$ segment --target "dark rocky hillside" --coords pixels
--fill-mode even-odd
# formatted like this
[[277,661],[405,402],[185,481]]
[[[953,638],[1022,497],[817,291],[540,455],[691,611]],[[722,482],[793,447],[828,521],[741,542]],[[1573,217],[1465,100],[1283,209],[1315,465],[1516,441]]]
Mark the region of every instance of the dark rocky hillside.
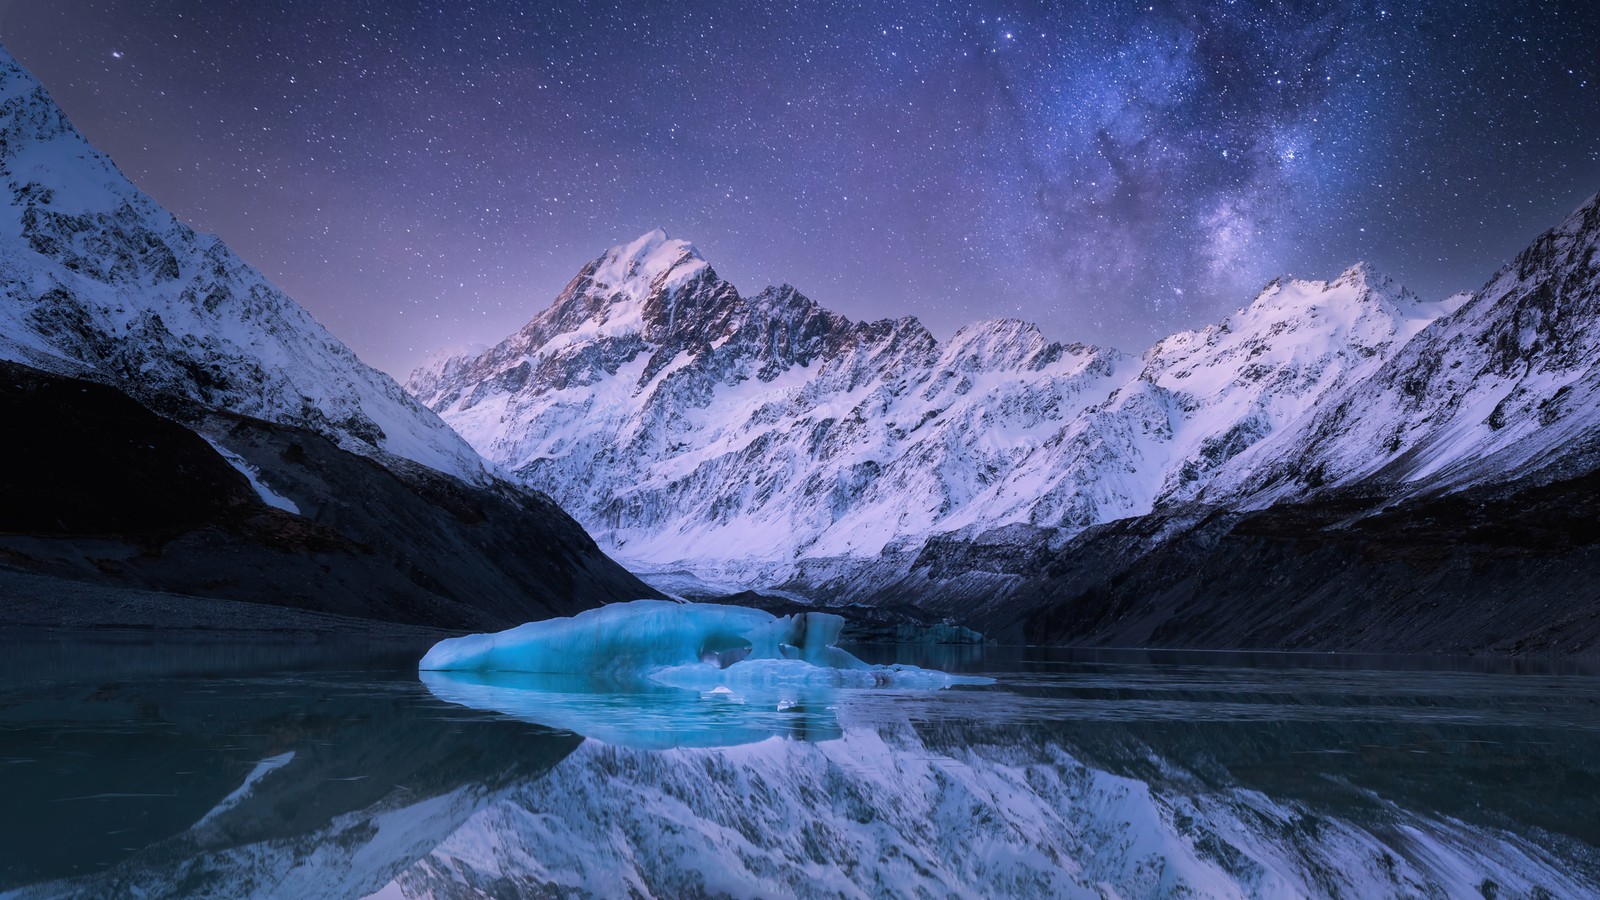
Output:
[[244,474],[194,431],[105,386],[0,362],[0,415],[15,425],[0,446],[0,614],[7,622],[52,625],[45,582],[16,573],[42,574],[77,582],[265,604],[369,619],[453,628],[495,628],[655,593],[602,554],[586,534],[548,498],[500,481],[482,488],[418,465],[384,465],[346,451],[312,430],[208,411],[192,412],[207,433],[276,496],[290,501],[300,515],[266,505]]
[[1032,643],[1429,652],[1600,653],[1600,472],[1548,484],[1483,488],[1416,500],[1384,510],[1382,500],[1358,497],[1291,504],[1249,514],[1216,514],[1186,525],[1146,552],[1142,533],[1171,524],[1153,517],[1116,523],[1083,535],[1013,596],[1018,608],[1030,611],[1013,625]]
[[0,445],[0,533],[68,536],[119,535],[153,544],[209,523],[245,520],[260,513],[261,504],[245,477],[228,464],[205,440],[181,425],[155,415],[125,394],[102,385],[54,376],[16,364],[0,362],[0,407],[11,427]]
[[1347,493],[1250,512],[1194,507],[1113,522],[1087,530],[1052,548],[1048,534],[1012,530],[972,541],[948,541],[922,553],[903,577],[853,593],[859,603],[916,604],[930,613],[971,625],[1002,641],[1077,646],[1425,653],[1600,654],[1600,471],[1547,482],[1489,486],[1395,502],[1380,496]]

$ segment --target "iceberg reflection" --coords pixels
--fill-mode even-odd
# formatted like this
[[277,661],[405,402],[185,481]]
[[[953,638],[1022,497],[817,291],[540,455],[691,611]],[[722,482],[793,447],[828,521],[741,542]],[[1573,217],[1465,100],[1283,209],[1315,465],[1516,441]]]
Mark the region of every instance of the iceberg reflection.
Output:
[[704,690],[668,686],[646,680],[564,674],[423,671],[419,674],[424,685],[439,700],[478,710],[497,712],[519,720],[581,735],[607,744],[637,749],[730,746],[757,742],[775,737],[806,741],[830,740],[842,734],[836,712],[842,689],[818,684],[711,686]]

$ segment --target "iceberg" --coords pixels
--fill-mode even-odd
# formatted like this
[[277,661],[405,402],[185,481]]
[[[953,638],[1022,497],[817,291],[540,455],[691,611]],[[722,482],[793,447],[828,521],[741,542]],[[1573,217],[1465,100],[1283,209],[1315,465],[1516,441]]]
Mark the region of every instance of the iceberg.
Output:
[[505,631],[442,640],[428,651],[418,667],[423,671],[603,676],[616,679],[645,680],[671,687],[702,690],[723,686],[751,689],[789,686],[878,687],[925,690],[960,684],[991,684],[993,679],[962,676],[905,665],[873,666],[835,646],[845,620],[834,614],[808,612],[780,617],[757,609],[728,605],[639,599],[589,610],[571,617],[528,623]]

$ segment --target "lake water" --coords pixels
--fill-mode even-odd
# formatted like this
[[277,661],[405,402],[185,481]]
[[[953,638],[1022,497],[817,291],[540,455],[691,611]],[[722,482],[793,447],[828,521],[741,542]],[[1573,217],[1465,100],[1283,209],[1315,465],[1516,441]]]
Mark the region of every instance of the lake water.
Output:
[[778,696],[650,690],[568,681],[420,679],[414,665],[423,648],[390,644],[172,643],[107,636],[0,638],[0,891],[22,896],[150,897],[887,896],[1053,897],[1286,896],[1576,897],[1600,895],[1600,675],[1581,664],[1272,654],[1091,653],[1012,648],[851,647],[861,656],[991,675],[996,684],[926,693],[820,690]]

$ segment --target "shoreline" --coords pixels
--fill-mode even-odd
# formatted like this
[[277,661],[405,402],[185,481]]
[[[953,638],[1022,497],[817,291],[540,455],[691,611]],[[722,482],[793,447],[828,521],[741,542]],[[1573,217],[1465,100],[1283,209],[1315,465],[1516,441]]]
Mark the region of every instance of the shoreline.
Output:
[[[79,581],[0,566],[0,642],[26,637],[52,641],[68,638],[107,642],[147,643],[152,639],[171,643],[369,642],[426,647],[441,639],[463,635],[469,631],[354,617],[244,601],[226,600]],[[1276,662],[1287,668],[1430,670],[1478,671],[1500,674],[1600,675],[1600,654],[1473,651],[1386,652],[1359,649],[1327,650],[1161,646],[1126,647],[987,643],[983,648],[1072,662],[1135,663],[1260,666],[1264,662]],[[816,607],[834,613],[836,608]]]
[[79,581],[0,566],[0,635],[36,632],[91,634],[158,635],[163,638],[221,638],[229,636],[290,639],[355,638],[411,642],[434,641],[466,632],[429,626],[354,617],[246,601],[220,599]]

